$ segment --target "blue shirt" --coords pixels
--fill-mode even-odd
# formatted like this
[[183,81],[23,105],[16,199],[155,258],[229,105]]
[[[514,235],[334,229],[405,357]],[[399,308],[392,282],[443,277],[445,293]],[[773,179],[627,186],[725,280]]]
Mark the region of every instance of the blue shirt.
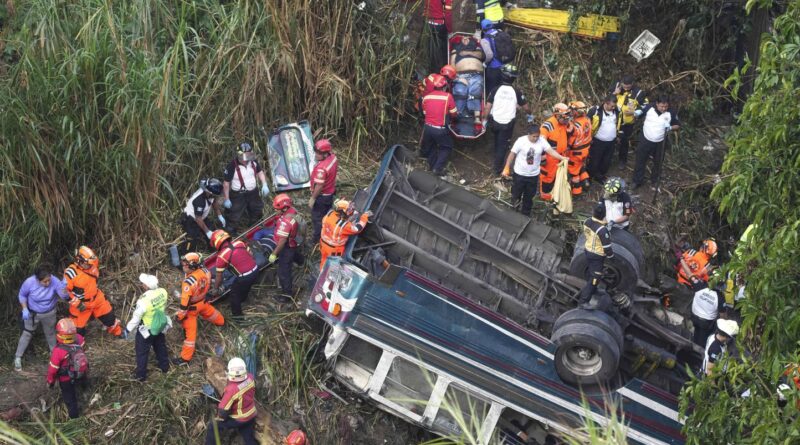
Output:
[[20,289],[18,299],[21,304],[26,304],[30,311],[38,313],[45,313],[54,309],[57,301],[56,297],[58,296],[65,300],[68,298],[64,282],[52,275],[49,287],[43,287],[34,275],[27,278],[23,283]]

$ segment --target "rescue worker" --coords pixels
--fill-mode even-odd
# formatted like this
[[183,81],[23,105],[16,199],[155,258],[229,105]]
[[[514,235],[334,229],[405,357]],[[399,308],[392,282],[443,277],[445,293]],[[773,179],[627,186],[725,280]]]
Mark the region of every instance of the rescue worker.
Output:
[[212,208],[217,216],[217,218],[223,228],[226,226],[226,221],[222,213],[219,202],[215,199],[223,193],[223,186],[222,182],[215,178],[204,178],[199,181],[199,189],[192,194],[185,205],[180,223],[185,231],[187,236],[188,240],[184,247],[188,251],[198,250],[202,247],[208,248],[208,241],[212,233],[209,227],[210,223],[207,219]]
[[270,264],[278,262],[278,278],[283,294],[279,300],[286,302],[293,296],[293,287],[292,264],[302,265],[305,260],[296,239],[299,227],[297,212],[293,205],[292,199],[286,194],[278,194],[273,201],[273,209],[281,214],[276,223],[273,237],[276,246],[268,260]]
[[452,0],[425,0],[424,18],[426,22],[427,28],[430,32],[429,41],[429,68],[431,72],[436,72],[446,64],[448,43],[448,36],[452,28]]
[[122,328],[120,320],[115,317],[112,306],[105,297],[104,293],[98,288],[97,283],[99,276],[99,261],[93,250],[86,246],[82,246],[76,250],[73,263],[68,266],[64,273],[66,288],[70,297],[70,304],[69,311],[79,334],[84,335],[86,326],[92,318],[96,318],[106,327],[106,331],[114,336],[127,338],[127,334]]
[[14,360],[14,367],[16,371],[22,371],[22,358],[34,334],[40,325],[45,336],[48,345],[51,351],[57,344],[55,328],[57,320],[57,309],[56,304],[59,298],[67,301],[68,297],[64,282],[52,275],[52,267],[48,264],[40,264],[35,270],[33,275],[27,278],[19,289],[18,300],[21,306],[22,332],[19,338]]
[[447,128],[450,118],[455,118],[457,114],[457,109],[453,95],[443,90],[447,82],[443,76],[434,74],[434,91],[422,98],[421,108],[425,117],[425,121],[420,150],[421,156],[428,158],[429,169],[439,176],[444,176],[444,170],[453,147],[453,141]]
[[617,177],[611,177],[605,182],[603,198],[600,203],[606,208],[606,218],[609,228],[616,227],[629,231],[630,215],[635,211],[630,195],[625,192],[623,181]]
[[[557,103],[553,108],[553,116],[549,117],[542,125],[540,130],[541,134],[558,154],[563,157],[567,156],[568,144],[568,140],[574,129],[571,120],[570,111],[567,105],[562,103]],[[540,174],[540,191],[542,199],[548,201],[552,200],[552,192],[558,167],[560,161],[554,156],[546,155]]]
[[616,82],[609,90],[609,93],[615,96],[616,100],[616,105],[621,113],[621,122],[619,125],[619,148],[618,153],[619,163],[621,167],[626,166],[630,140],[633,132],[636,119],[641,113],[636,113],[642,106],[647,104],[648,100],[643,92],[635,85],[633,76],[629,75],[624,75],[621,80]]
[[[57,380],[58,381],[63,401],[67,408],[68,414],[71,419],[78,418],[80,414],[76,386],[86,386],[86,374],[76,379],[70,375],[70,369],[74,369],[75,364],[83,365],[83,370],[76,370],[88,374],[88,362],[83,349],[85,345],[84,337],[76,332],[76,326],[71,318],[63,318],[55,325],[57,344],[51,352],[46,378],[48,385],[52,388]],[[82,356],[82,360],[77,358],[78,352]],[[76,356],[76,361],[70,358]]]
[[[453,65],[448,64],[443,66],[438,74],[444,77],[448,83],[445,86],[445,91],[450,90],[450,86],[449,84],[455,80],[458,73],[456,69]],[[434,83],[435,79],[434,74],[436,73],[432,73],[425,77],[423,82],[424,88],[423,93],[423,97],[428,94],[435,90]]]
[[714,331],[716,322],[719,317],[721,312],[724,312],[724,298],[721,298],[717,291],[709,288],[706,282],[695,280],[694,287],[694,294],[691,308],[692,312],[691,320],[694,328],[693,341],[700,346],[704,346],[708,338]]
[[484,69],[486,91],[491,92],[500,85],[502,80],[501,69],[504,65],[495,54],[496,49],[494,39],[496,36],[499,28],[495,28],[493,22],[488,19],[484,19],[480,22],[480,27],[483,32],[483,37],[480,42],[484,55],[484,61],[485,71]]
[[589,149],[592,139],[592,133],[591,122],[587,115],[587,106],[581,101],[572,101],[569,106],[573,120],[574,129],[568,140],[569,153],[568,172],[570,178],[571,194],[574,196],[580,195],[584,188],[589,188],[589,176],[586,171],[584,163],[589,153]]
[[695,279],[704,282],[708,282],[710,272],[712,268],[710,260],[716,256],[718,249],[717,242],[712,238],[704,240],[698,251],[690,248],[682,250],[677,268],[677,281],[685,285],[691,289]]
[[285,445],[307,445],[307,436],[302,430],[296,429],[289,433],[289,434],[285,439]]
[[527,114],[527,123],[533,123],[533,117],[530,113],[530,107],[524,94],[512,85],[519,74],[517,67],[512,64],[502,66],[502,78],[500,86],[491,91],[487,97],[482,119],[485,123],[489,119],[488,123],[495,136],[495,145],[493,167],[493,172],[496,177],[501,174],[509,149],[511,139],[516,121],[517,108],[522,108]]
[[511,194],[514,205],[523,215],[530,216],[532,207],[533,198],[536,196],[539,184],[539,176],[541,165],[541,158],[545,152],[561,160],[566,159],[554,150],[540,134],[540,125],[531,123],[528,130],[528,134],[517,139],[508,155],[502,175],[507,178],[513,178]]
[[150,349],[154,349],[159,369],[164,373],[169,372],[170,364],[166,342],[165,332],[173,325],[166,313],[169,298],[166,290],[159,287],[157,276],[146,274],[139,274],[140,286],[144,292],[137,301],[134,310],[126,326],[130,336],[135,334],[136,369],[135,374],[136,379],[143,382],[147,377],[147,367]]
[[[708,336],[705,346],[705,352],[702,367],[702,371],[705,376],[710,376],[715,368],[717,363],[727,351],[729,343],[734,336],[738,334],[739,330],[739,326],[737,322],[733,320],[719,319],[716,322],[716,330],[714,334]],[[725,372],[726,368],[723,368],[721,372]]]
[[207,321],[217,326],[224,326],[224,316],[210,304],[206,302],[206,296],[211,284],[211,273],[202,265],[200,253],[191,252],[184,255],[181,261],[182,267],[185,277],[181,285],[180,308],[176,315],[185,332],[185,338],[179,359],[172,361],[177,364],[184,362],[188,363],[192,358],[195,351],[195,345],[197,334],[198,315]]
[[214,292],[221,295],[224,291],[223,273],[226,269],[230,270],[235,277],[229,289],[229,298],[232,315],[237,318],[243,316],[241,304],[248,298],[251,287],[255,283],[258,273],[258,267],[255,260],[244,241],[240,240],[232,241],[230,234],[222,230],[217,230],[212,234],[211,241],[212,245],[217,252],[215,267],[216,271],[214,283]]
[[312,182],[311,191],[311,197],[309,201],[309,207],[311,210],[312,228],[313,226],[312,242],[319,240],[322,224],[322,220],[333,204],[334,198],[336,191],[336,181],[338,170],[338,161],[335,155],[332,151],[332,145],[328,139],[321,139],[315,143],[315,156],[316,164],[311,173]]
[[240,229],[239,225],[246,210],[251,220],[257,220],[262,219],[263,203],[259,196],[258,181],[261,181],[260,195],[265,198],[269,193],[266,176],[260,164],[256,159],[252,146],[245,142],[238,146],[235,158],[226,166],[223,176],[223,186],[224,206],[227,210],[228,230],[235,233]]
[[505,0],[474,0],[476,9],[476,16],[477,24],[483,27],[483,22],[487,19],[495,29],[501,29],[504,25],[504,15],[503,8],[508,2]]
[[651,181],[655,190],[659,182],[667,141],[667,132],[680,129],[680,122],[676,112],[670,109],[669,100],[666,96],[661,96],[657,99],[655,107],[645,106],[641,111],[645,116],[642,128],[642,136],[636,150],[636,161],[633,176],[633,188],[636,189],[642,185],[644,180],[646,165],[650,157],[654,159],[651,171]]
[[254,376],[247,372],[245,361],[238,357],[234,357],[227,364],[227,383],[225,387],[215,416],[207,429],[205,444],[209,445],[222,444],[223,430],[236,430],[242,437],[245,445],[257,445],[258,443],[255,437],[255,419],[257,414],[255,402],[255,385]]
[[352,203],[346,200],[341,199],[334,202],[334,207],[326,216],[323,221],[323,227],[320,240],[320,250],[321,254],[320,267],[320,272],[329,256],[342,256],[345,250],[345,246],[350,236],[362,232],[364,229],[372,212],[368,211],[360,215],[355,223],[354,221],[356,215]]
[[592,140],[587,163],[587,171],[590,178],[600,182],[604,182],[611,165],[618,133],[621,123],[620,112],[616,104],[616,97],[609,94],[604,100],[601,106],[592,107],[587,114],[592,124]]
[[583,224],[583,232],[585,239],[585,255],[587,263],[587,267],[586,278],[587,282],[581,290],[579,298],[579,303],[582,307],[588,305],[600,281],[603,277],[604,266],[605,260],[613,257],[613,253],[610,234],[607,229],[605,220],[606,214],[605,206],[599,204],[594,207],[592,217],[585,220]]

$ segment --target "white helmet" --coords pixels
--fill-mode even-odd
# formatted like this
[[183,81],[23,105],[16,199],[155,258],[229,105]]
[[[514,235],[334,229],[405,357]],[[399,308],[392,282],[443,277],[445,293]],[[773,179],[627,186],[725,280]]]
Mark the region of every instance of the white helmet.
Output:
[[245,362],[239,357],[234,357],[228,362],[227,369],[227,376],[229,380],[235,382],[239,382],[244,381],[247,377],[247,370]]
[[739,331],[739,327],[738,323],[734,320],[718,319],[716,323],[718,330],[730,337],[737,335]]

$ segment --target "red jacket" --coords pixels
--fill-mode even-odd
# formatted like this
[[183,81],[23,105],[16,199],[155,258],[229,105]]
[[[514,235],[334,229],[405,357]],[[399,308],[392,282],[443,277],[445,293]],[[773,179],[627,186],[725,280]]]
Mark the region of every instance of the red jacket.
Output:
[[317,163],[312,170],[311,177],[314,184],[322,184],[321,195],[331,195],[336,193],[336,179],[338,168],[338,161],[335,154],[330,154],[327,158]]
[[447,116],[457,116],[457,110],[453,96],[449,93],[444,91],[437,90],[423,97],[422,102],[422,110],[425,115],[425,123],[432,126],[443,127],[447,125]]
[[248,372],[247,377],[244,381],[238,382],[229,381],[224,389],[223,395],[218,406],[220,416],[224,418],[226,413],[233,419],[239,422],[243,423],[252,419],[256,416],[255,395],[255,387],[254,376]]
[[426,0],[424,15],[427,21],[437,24],[445,24],[449,33],[452,29],[452,0]]
[[[60,382],[65,382],[70,381],[69,375],[64,374],[58,375],[59,370],[67,370],[69,365],[68,362],[68,352],[65,350],[56,346],[52,351],[46,378],[48,384],[54,384],[57,376]],[[80,334],[75,334],[76,338],[76,343],[83,348],[85,344],[84,339]]]
[[216,258],[216,268],[218,272],[222,272],[229,266],[233,268],[238,276],[251,272],[258,267],[253,257],[248,250],[246,244],[241,240],[225,243]]
[[277,245],[281,239],[288,238],[287,243],[287,247],[293,248],[298,246],[296,238],[299,227],[296,216],[298,212],[293,208],[289,208],[284,214],[280,216],[276,224],[276,228],[273,235],[273,239]]

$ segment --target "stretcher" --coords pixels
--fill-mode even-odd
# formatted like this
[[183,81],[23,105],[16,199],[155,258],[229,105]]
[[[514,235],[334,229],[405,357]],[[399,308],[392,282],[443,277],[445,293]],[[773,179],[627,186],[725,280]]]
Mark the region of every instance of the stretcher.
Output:
[[[480,121],[476,122],[474,115],[467,114],[463,115],[460,108],[458,118],[451,119],[448,128],[455,138],[462,139],[477,139],[485,133],[486,129]],[[448,40],[448,59],[451,50],[464,37],[468,37],[480,47],[480,42],[473,34],[464,32],[454,32],[449,35]],[[486,103],[485,71],[481,73],[481,81],[480,106],[477,114],[480,116]],[[456,91],[455,84],[458,80],[458,76],[451,89],[458,105],[460,100],[475,100],[470,96],[466,98],[456,97]],[[476,110],[469,110],[471,114]]]
[[262,131],[268,140],[267,151],[274,191],[280,192],[310,187],[311,173],[315,164],[314,151],[314,143],[310,125],[306,120],[284,125],[275,130],[268,136]]
[[572,34],[591,39],[601,39],[618,40],[620,27],[619,18],[614,16],[591,14],[579,17],[574,25],[570,21],[572,15],[569,11],[541,8],[514,8],[505,11],[505,21],[521,27]]

